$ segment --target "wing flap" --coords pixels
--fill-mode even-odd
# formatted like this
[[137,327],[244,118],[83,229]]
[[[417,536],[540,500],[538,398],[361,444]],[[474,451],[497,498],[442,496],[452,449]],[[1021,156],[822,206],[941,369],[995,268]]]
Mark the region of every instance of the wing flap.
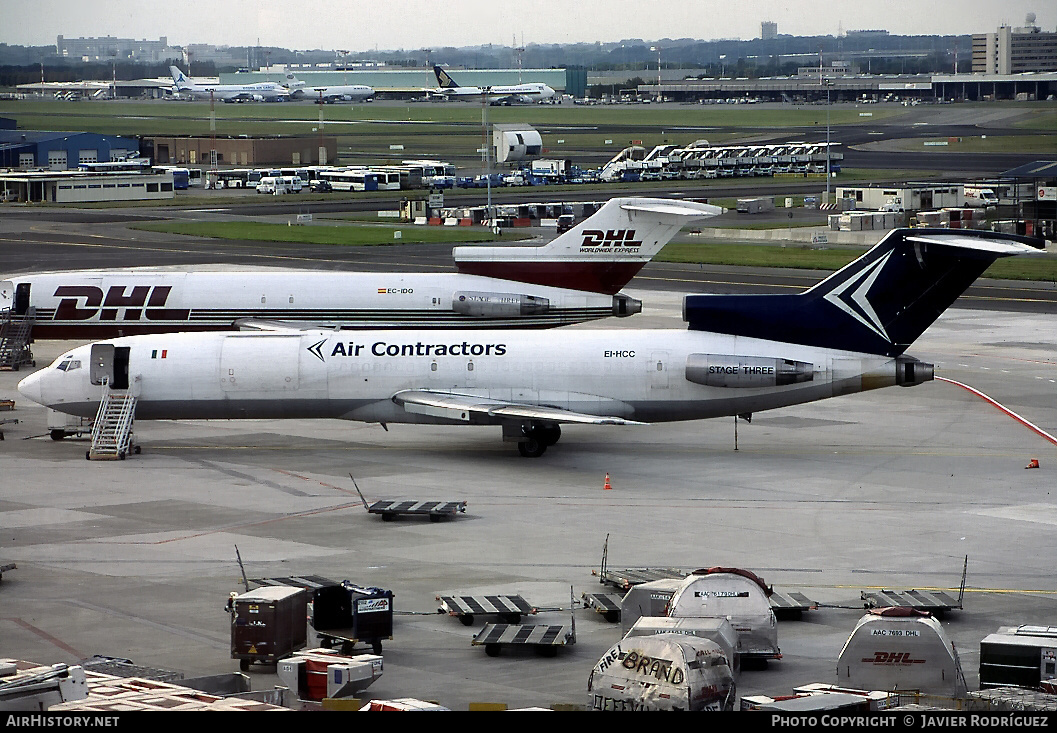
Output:
[[423,390],[406,390],[396,393],[392,398],[394,402],[404,407],[407,412],[467,422],[475,416],[514,420],[534,420],[559,423],[572,423],[606,425],[643,425],[644,423],[617,416],[596,415],[568,410],[561,408],[500,400],[471,395]]

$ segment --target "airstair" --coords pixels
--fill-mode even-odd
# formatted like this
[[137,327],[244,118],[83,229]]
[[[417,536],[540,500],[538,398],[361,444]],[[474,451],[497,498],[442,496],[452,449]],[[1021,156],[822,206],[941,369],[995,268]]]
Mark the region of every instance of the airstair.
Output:
[[33,326],[35,319],[35,308],[29,308],[24,315],[17,314],[11,309],[0,310],[0,370],[9,370],[16,371],[23,366],[35,366],[31,350],[29,344],[31,339]]
[[90,449],[85,453],[88,460],[124,460],[131,450],[138,453],[138,446],[134,447],[132,443],[132,430],[137,399],[130,390],[112,390],[108,381],[104,381],[102,399],[92,429],[92,441]]

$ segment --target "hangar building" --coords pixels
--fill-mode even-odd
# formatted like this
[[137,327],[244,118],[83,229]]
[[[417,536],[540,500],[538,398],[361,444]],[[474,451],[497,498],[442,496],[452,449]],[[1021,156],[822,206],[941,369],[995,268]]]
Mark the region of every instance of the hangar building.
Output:
[[45,168],[55,171],[64,170],[76,170],[81,163],[92,163],[119,160],[139,153],[139,143],[137,139],[86,132],[70,132],[15,130],[0,130],[0,168],[16,168],[20,169]]

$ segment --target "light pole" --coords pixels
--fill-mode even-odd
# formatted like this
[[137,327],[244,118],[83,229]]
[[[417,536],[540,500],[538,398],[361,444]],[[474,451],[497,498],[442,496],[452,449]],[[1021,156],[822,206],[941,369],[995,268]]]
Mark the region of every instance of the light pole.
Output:
[[831,174],[830,125],[831,93],[832,80],[826,78],[823,82],[826,87],[827,100],[826,113],[826,165],[825,169],[826,181],[826,191],[825,202],[830,204]]
[[342,59],[342,63],[344,74],[344,83],[347,87],[347,56],[350,50],[338,50],[337,52],[341,55]]
[[651,47],[650,50],[656,52],[658,57],[658,87],[657,94],[659,99],[663,96],[661,90],[661,85],[662,81],[661,74],[661,47]]

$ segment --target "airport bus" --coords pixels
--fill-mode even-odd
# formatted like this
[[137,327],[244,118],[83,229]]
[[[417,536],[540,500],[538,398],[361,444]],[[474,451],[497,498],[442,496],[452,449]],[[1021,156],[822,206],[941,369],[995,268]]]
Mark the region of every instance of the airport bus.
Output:
[[333,191],[371,191],[378,190],[378,174],[366,169],[332,169],[330,170],[319,170],[316,174],[317,179],[328,181],[331,185]]

